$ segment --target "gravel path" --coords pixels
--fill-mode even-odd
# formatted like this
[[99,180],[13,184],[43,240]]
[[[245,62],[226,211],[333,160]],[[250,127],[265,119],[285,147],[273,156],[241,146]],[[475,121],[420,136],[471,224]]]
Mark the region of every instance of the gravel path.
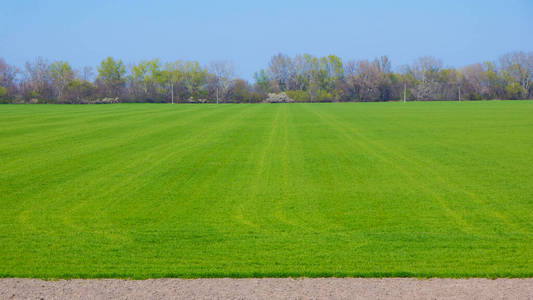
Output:
[[466,299],[533,299],[533,278],[523,279],[425,279],[403,278],[370,279],[352,278],[314,278],[292,279],[288,278],[276,279],[272,278],[256,279],[171,279],[125,280],[110,279],[96,280],[70,280],[46,281],[31,279],[8,278],[0,280],[0,299],[157,299],[161,298],[196,299],[298,299],[322,299],[326,298],[341,299],[399,299],[430,299],[443,298]]

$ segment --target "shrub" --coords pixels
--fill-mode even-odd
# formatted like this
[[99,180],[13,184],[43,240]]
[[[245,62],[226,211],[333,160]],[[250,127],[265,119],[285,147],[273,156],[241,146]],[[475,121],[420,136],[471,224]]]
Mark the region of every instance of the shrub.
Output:
[[294,90],[290,91],[287,91],[285,92],[288,97],[297,102],[305,102],[309,101],[309,95],[306,91],[298,90]]
[[269,93],[267,99],[263,102],[270,103],[282,103],[295,102],[284,92],[280,92],[282,93]]
[[526,91],[521,85],[516,82],[514,82],[512,83],[507,85],[505,89],[506,91],[506,98],[509,99],[519,99],[524,97],[525,94],[526,96]]
[[118,103],[120,102],[118,97],[113,98],[109,98],[108,97],[101,99],[96,102],[98,104],[113,104]]
[[314,98],[314,101],[333,101],[334,99],[333,95],[325,90],[318,90]]
[[7,95],[7,89],[1,86],[0,87],[0,100],[6,99],[5,98]]

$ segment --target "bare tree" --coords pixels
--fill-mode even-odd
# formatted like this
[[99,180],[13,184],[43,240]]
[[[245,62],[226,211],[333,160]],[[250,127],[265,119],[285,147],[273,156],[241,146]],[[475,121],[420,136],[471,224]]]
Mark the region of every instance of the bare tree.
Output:
[[391,71],[391,62],[388,56],[382,56],[380,57],[375,59],[373,63],[378,69],[381,73],[386,74],[390,73]]
[[4,59],[0,58],[0,87],[6,88],[5,89],[7,94],[5,94],[9,97],[16,92],[16,79],[17,75],[19,72],[17,68],[6,63]]
[[519,83],[523,90],[523,94],[522,97],[527,97],[531,88],[531,84],[533,80],[533,52],[526,53],[524,52],[512,52],[501,56],[499,61],[501,70],[504,74],[503,75],[508,77],[513,81]]
[[485,84],[485,70],[484,65],[478,63],[476,64],[468,65],[462,68],[460,72],[463,80],[462,84],[463,88],[462,92],[462,96],[466,96],[466,98],[474,99],[478,99],[483,97],[483,95],[487,95],[489,92],[488,88]]
[[89,66],[86,66],[82,68],[80,76],[82,77],[80,78],[86,81],[92,81],[94,77],[94,73],[93,68]]
[[355,70],[357,76],[356,79],[357,84],[359,87],[359,100],[364,101],[381,100],[382,96],[380,87],[381,87],[385,80],[384,73],[380,69],[379,65],[374,62],[370,62],[367,60],[361,60],[356,63]]
[[294,73],[294,69],[293,67],[291,58],[284,54],[280,53],[273,56],[270,61],[269,66],[270,73],[271,73],[273,78],[276,82],[278,86],[280,91],[284,91],[288,88],[289,80]]
[[360,88],[358,78],[357,79],[358,73],[358,69],[356,61],[352,60],[349,61],[344,64],[345,85],[346,84],[345,86],[347,90],[347,94],[351,96],[353,98],[359,98],[359,90]]
[[26,84],[26,90],[33,93],[31,97],[49,98],[50,94],[51,84],[50,85],[49,66],[47,61],[40,57],[38,57],[32,62],[27,62],[25,66],[25,76],[24,80]]
[[430,100],[438,98],[438,92],[440,87],[438,77],[439,72],[442,67],[442,62],[434,57],[429,56],[425,56],[419,58],[415,61],[410,69],[413,76],[418,82],[413,91],[415,97],[419,100]]
[[225,99],[226,94],[230,88],[233,82],[234,77],[234,71],[233,64],[229,61],[215,61],[210,63],[209,71],[213,74],[213,78],[216,90],[216,99],[218,104],[220,98]]

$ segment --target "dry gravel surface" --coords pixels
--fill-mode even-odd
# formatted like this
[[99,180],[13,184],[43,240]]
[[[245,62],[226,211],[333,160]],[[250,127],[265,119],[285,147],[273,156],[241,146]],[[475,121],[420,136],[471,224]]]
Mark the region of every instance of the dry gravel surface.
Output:
[[292,279],[288,278],[236,279],[225,278],[217,279],[165,279],[131,280],[104,279],[100,280],[69,280],[47,281],[32,279],[9,278],[0,280],[0,299],[400,299],[533,299],[533,278],[523,279],[425,279],[403,278],[370,279],[354,278],[314,278]]

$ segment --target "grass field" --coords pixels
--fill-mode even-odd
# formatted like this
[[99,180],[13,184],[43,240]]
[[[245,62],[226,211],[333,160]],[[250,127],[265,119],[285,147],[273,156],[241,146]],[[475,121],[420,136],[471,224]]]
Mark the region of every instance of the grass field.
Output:
[[342,276],[533,277],[533,101],[494,101],[490,102],[378,103],[191,105],[141,104],[92,105],[0,105],[0,277],[68,278],[73,277],[215,277]]

